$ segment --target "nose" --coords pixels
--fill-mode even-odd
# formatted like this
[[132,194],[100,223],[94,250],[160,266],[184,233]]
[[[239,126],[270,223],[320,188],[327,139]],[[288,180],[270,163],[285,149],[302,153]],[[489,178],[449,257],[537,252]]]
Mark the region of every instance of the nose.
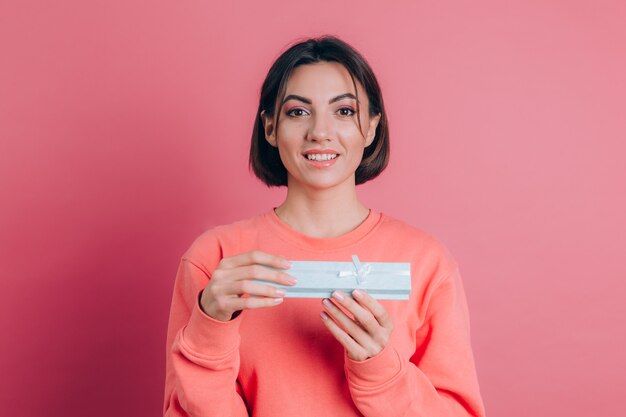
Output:
[[313,141],[321,141],[330,140],[330,135],[331,125],[325,117],[321,115],[311,117],[311,124],[308,131],[307,135],[307,139]]

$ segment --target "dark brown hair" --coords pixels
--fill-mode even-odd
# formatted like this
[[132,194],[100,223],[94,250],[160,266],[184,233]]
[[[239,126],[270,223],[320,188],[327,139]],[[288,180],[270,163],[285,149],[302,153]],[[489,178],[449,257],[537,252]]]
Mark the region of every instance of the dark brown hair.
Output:
[[[370,145],[365,148],[363,158],[355,174],[357,186],[378,176],[387,166],[389,155],[389,139],[388,124],[381,91],[373,71],[365,59],[350,45],[334,36],[327,35],[300,41],[291,46],[277,58],[269,70],[261,89],[259,105],[255,120],[250,149],[249,164],[255,175],[268,186],[280,186],[287,185],[287,172],[280,158],[278,150],[267,142],[261,113],[264,109],[266,116],[274,117],[276,103],[283,100],[288,79],[295,68],[302,65],[324,62],[336,62],[342,64],[349,72],[358,98],[355,79],[362,85],[368,97],[370,117],[381,113],[375,137]],[[280,112],[277,113],[274,128],[277,132]],[[357,100],[357,114],[361,113]],[[360,117],[356,116],[360,126]]]

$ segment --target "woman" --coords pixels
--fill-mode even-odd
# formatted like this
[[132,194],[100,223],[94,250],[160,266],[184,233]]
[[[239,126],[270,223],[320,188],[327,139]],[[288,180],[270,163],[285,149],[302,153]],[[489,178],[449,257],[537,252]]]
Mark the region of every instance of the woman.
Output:
[[[251,146],[250,163],[255,174],[269,186],[287,186],[287,196],[281,205],[258,216],[207,231],[198,237],[181,259],[173,295],[168,334],[168,355],[164,411],[169,416],[480,416],[484,415],[470,345],[468,316],[464,293],[456,264],[442,245],[423,232],[363,205],[357,197],[356,186],[376,177],[387,165],[389,144],[387,120],[380,90],[372,69],[358,52],[338,38],[328,36],[296,43],[283,53],[272,66],[263,85]],[[290,260],[349,261],[354,253],[369,262],[411,262],[412,288],[409,301],[376,300],[363,291],[355,290],[351,295],[335,291],[330,299],[286,299],[282,287],[257,281],[292,286],[297,282],[289,273]]]

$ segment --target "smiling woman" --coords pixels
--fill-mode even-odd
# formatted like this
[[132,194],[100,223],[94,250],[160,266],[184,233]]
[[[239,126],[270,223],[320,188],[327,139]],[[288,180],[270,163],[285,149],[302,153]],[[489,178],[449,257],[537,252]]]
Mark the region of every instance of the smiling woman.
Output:
[[[337,38],[329,36],[305,40],[292,46],[273,63],[263,85],[250,151],[250,165],[257,176],[269,186],[288,186],[284,203],[253,218],[208,230],[196,239],[181,259],[172,299],[169,327],[164,413],[170,416],[383,416],[484,416],[484,411],[476,377],[469,335],[467,305],[456,263],[443,245],[422,231],[365,206],[358,198],[355,186],[375,178],[387,166],[389,146],[387,120],[381,92],[371,67],[355,49]],[[290,275],[291,261],[344,261],[352,258],[366,262],[401,262],[410,266],[411,290],[408,300],[373,299],[361,286],[348,293],[337,289],[326,299],[291,298],[298,288],[297,277]]]
[[[320,62],[296,67],[287,81],[285,98],[277,106],[278,111],[272,117],[261,110],[264,125],[266,140],[272,146],[278,148],[280,159],[287,172],[287,183],[289,192],[304,192],[308,188],[336,188],[338,192],[351,194],[355,192],[355,173],[363,159],[363,150],[372,143],[381,115],[380,113],[370,116],[368,99],[360,83],[356,83],[357,91],[353,91],[353,84],[350,74],[343,65],[336,62]],[[281,123],[277,125],[278,115],[285,115]],[[357,102],[362,110],[357,113]]]

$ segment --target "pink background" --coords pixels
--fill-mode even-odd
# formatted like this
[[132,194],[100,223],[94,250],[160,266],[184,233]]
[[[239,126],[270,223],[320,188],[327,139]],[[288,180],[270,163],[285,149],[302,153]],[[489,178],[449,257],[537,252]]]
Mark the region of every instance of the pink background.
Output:
[[371,206],[423,228],[447,244],[460,263],[471,310],[473,343],[484,401],[490,416],[622,416],[626,391],[625,341],[626,155],[626,7],[624,1],[497,1],[313,2],[101,1],[19,1],[0,3],[0,262],[2,275],[0,297],[0,403],[6,416],[64,416],[159,415],[162,401],[167,314],[178,259],[194,238],[206,228],[258,213],[281,201],[284,190],[267,190],[247,171],[247,149],[261,82],[272,61],[287,44],[298,37],[333,33],[354,44],[368,59],[380,78],[390,119],[393,151],[390,167],[379,179],[360,188],[363,199]]

